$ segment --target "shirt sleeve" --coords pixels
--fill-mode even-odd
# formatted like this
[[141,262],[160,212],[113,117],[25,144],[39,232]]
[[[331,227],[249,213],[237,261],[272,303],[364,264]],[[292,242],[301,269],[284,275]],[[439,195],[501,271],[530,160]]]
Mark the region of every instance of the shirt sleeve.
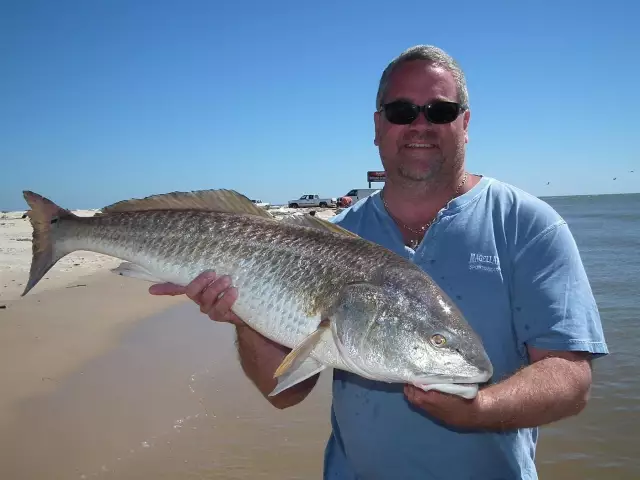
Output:
[[608,354],[599,313],[576,242],[565,221],[560,220],[542,231],[530,241],[514,259],[512,301],[515,330],[520,344],[550,350],[585,351],[598,356]]

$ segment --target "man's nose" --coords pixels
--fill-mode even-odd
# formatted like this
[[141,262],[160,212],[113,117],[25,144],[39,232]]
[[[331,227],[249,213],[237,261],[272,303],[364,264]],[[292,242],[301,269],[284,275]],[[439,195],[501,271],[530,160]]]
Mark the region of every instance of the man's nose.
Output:
[[413,129],[421,131],[428,130],[434,130],[435,125],[429,122],[425,117],[424,113],[420,112],[417,118],[409,125],[410,129]]

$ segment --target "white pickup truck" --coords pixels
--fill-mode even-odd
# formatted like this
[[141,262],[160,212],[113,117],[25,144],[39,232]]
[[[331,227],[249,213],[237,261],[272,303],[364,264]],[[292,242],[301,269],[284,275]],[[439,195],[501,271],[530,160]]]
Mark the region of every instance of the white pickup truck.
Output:
[[353,189],[351,190],[343,196],[338,198],[337,203],[339,207],[345,207],[357,202],[362,199],[378,191],[379,189],[364,188],[360,189]]
[[316,207],[336,207],[336,198],[320,198],[319,195],[313,194],[306,194],[297,199],[288,201],[288,207],[293,208]]
[[251,199],[251,202],[259,206],[266,208],[270,207],[270,203],[266,202],[262,202],[262,200],[256,199]]

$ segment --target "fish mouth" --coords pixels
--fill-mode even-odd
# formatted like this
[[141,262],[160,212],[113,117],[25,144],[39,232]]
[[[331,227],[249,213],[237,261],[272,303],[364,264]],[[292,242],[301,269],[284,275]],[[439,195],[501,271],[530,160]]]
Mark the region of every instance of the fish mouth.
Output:
[[492,374],[491,372],[487,371],[474,376],[459,376],[461,377],[442,375],[435,375],[418,377],[413,381],[416,385],[420,384],[424,385],[433,384],[481,384],[486,382],[491,378]]
[[426,392],[432,390],[459,396],[468,399],[472,399],[476,396],[479,389],[479,385],[488,381],[491,377],[491,373],[488,372],[472,377],[458,377],[436,376],[418,378],[411,383],[418,388]]
[[468,399],[476,398],[479,388],[478,384],[472,383],[465,384],[461,383],[446,383],[444,384],[437,384],[419,385],[413,384],[418,388],[426,392],[432,390],[438,391],[444,393],[459,396]]

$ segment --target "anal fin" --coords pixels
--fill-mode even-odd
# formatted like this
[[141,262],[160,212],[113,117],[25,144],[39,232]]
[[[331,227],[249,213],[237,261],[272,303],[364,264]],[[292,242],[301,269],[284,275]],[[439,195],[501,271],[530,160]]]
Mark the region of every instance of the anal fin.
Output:
[[111,268],[111,272],[124,276],[135,278],[148,281],[154,283],[163,283],[164,281],[156,277],[147,270],[140,266],[136,264],[129,262],[122,262],[120,265],[112,269]]
[[287,370],[285,373],[278,377],[278,382],[273,391],[269,393],[269,396],[274,396],[291,387],[301,382],[326,369],[326,366],[317,361],[313,357],[307,356],[302,362],[298,362],[295,368]]

